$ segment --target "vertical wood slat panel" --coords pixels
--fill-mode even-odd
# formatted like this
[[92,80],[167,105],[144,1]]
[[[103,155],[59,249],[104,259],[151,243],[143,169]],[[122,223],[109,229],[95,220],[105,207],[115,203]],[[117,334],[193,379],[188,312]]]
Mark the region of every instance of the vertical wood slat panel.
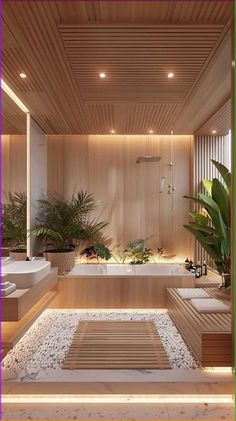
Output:
[[[204,188],[201,182],[205,179],[211,179],[215,177],[219,178],[220,182],[222,179],[217,171],[211,162],[211,159],[213,159],[220,162],[228,167],[229,167],[229,156],[228,151],[229,147],[225,144],[229,142],[229,136],[212,136],[196,135],[194,138],[194,165],[193,188],[195,195],[198,193],[204,193]],[[201,247],[197,241],[195,244],[195,261],[201,261],[206,260],[209,266],[213,267],[214,265],[213,260],[209,258],[209,257],[202,247]]]

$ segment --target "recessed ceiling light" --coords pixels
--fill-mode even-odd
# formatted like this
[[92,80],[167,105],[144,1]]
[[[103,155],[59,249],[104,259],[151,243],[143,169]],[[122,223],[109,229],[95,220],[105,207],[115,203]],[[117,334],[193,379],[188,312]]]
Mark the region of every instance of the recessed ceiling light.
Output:
[[149,130],[149,134],[153,134],[154,132],[154,130]]
[[113,128],[111,131],[111,134],[115,134],[116,132]]
[[173,78],[174,77],[174,73],[172,72],[170,72],[167,74],[168,78]]
[[20,73],[19,76],[23,79],[24,79],[28,76],[24,73]]
[[106,73],[102,72],[100,74],[99,72],[99,77],[103,79],[106,78]]
[[216,130],[212,130],[212,134],[216,134],[218,132]]

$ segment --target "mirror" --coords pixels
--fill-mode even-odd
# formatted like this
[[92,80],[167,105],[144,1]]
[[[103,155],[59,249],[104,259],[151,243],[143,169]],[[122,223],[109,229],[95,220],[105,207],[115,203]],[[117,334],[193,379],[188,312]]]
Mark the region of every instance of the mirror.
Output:
[[26,135],[26,124],[27,116],[3,90],[2,93],[2,176],[2,256],[10,256],[15,259],[20,260],[25,260],[26,256],[26,207],[27,175],[27,158]]

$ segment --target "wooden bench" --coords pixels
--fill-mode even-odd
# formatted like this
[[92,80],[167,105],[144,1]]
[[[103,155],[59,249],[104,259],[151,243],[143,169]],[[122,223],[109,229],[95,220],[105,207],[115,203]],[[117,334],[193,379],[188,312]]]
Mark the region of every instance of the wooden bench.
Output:
[[[231,313],[224,314],[222,313],[201,314],[191,305],[190,300],[183,300],[178,294],[176,289],[167,289],[167,306],[169,314],[197,360],[203,367],[227,367],[232,366],[232,343],[231,320]],[[230,295],[221,291],[217,288],[203,288],[212,298],[216,298],[229,305],[230,305]]]

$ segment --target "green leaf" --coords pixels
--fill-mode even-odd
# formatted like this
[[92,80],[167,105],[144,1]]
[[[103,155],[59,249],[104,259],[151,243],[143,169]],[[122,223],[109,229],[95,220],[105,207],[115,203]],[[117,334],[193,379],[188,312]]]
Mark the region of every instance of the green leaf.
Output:
[[224,186],[222,184],[218,179],[214,178],[213,180],[212,187],[212,197],[213,199],[217,204],[219,208],[222,215],[224,221],[228,226],[230,223],[230,202],[229,197]]
[[208,244],[205,240],[205,236],[197,230],[196,230],[189,225],[184,225],[184,226],[188,231],[192,233],[201,245],[209,255],[214,261],[221,261],[222,259],[221,255],[217,248],[216,248],[212,245]]
[[226,167],[222,164],[212,159],[211,160],[211,161],[217,169],[221,175],[225,183],[229,190],[230,190],[231,186],[231,174],[227,167]]
[[205,216],[197,212],[189,212],[189,215],[193,217],[195,220],[197,222],[203,225],[207,225],[208,223],[208,218]]
[[203,185],[205,189],[209,195],[210,196],[211,196],[212,188],[212,181],[210,180],[204,180],[203,183]]

